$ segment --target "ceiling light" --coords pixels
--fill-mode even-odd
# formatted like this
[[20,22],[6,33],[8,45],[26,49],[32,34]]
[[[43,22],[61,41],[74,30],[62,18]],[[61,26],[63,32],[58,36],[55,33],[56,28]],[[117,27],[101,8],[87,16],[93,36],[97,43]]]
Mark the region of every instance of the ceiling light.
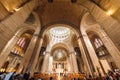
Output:
[[112,10],[108,10],[107,13],[107,15],[111,16],[113,13],[113,11]]

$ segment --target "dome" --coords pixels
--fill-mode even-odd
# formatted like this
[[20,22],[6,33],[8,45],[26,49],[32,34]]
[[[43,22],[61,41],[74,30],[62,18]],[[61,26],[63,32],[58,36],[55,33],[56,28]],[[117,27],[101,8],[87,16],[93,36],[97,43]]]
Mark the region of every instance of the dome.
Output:
[[53,28],[50,29],[50,37],[52,37],[54,39],[60,40],[64,40],[68,38],[70,36],[70,32],[71,32],[69,28],[60,26]]

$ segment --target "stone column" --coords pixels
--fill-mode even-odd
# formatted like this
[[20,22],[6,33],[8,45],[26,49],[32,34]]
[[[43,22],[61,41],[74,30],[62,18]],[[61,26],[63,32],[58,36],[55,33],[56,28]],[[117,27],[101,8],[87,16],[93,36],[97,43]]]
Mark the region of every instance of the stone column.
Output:
[[[99,60],[93,47],[86,33],[83,33],[83,38],[85,42],[86,47],[88,51],[90,57],[95,69],[95,73],[96,71],[95,75],[99,75],[99,72],[103,77],[104,75],[102,69],[100,65]],[[98,69],[99,69],[99,70],[98,71]]]
[[75,52],[71,52],[70,57],[71,55],[72,60],[72,64],[74,72],[77,73],[78,73],[78,69],[77,62],[75,54]]
[[48,72],[52,72],[53,70],[52,71],[53,67],[53,63],[52,65],[53,61],[53,57],[51,55],[49,58],[49,62],[48,65],[49,63],[48,68]]
[[46,73],[48,70],[48,63],[50,55],[50,53],[49,52],[45,52],[44,60],[42,66],[41,73]]
[[41,39],[38,40],[40,40],[38,44],[39,44],[34,58],[31,66],[30,73],[31,71],[31,77],[35,71],[36,67],[37,69],[37,64],[39,57],[39,55],[43,41],[42,37]]
[[1,63],[0,61],[0,67],[2,67],[2,66],[6,60],[7,58],[10,53],[10,52],[16,43],[19,38],[16,34],[15,36],[12,37],[12,39],[10,39],[5,47],[2,51],[0,55],[0,59]]
[[85,66],[86,66],[87,69],[86,72],[88,71],[88,74],[92,75],[92,72],[87,58],[83,45],[80,38],[78,38],[78,43],[81,53],[82,58]]
[[31,58],[33,52],[36,45],[36,42],[38,38],[38,35],[34,34],[30,42],[25,54],[24,53],[24,57],[20,65],[19,69],[20,70],[16,72],[21,73],[19,72],[23,71],[23,68],[25,73],[29,67],[28,65]]
[[40,72],[40,66],[41,64],[40,63],[42,59],[42,57],[40,56],[37,62],[37,66],[36,64],[37,67],[35,69],[36,72]]
[[71,67],[69,56],[67,59],[66,68],[68,71],[68,72],[72,72]]
[[72,58],[72,56],[73,55],[69,54],[69,58],[71,67],[71,71],[73,74],[74,70],[74,66]]
[[119,69],[120,69],[120,52],[115,45],[107,35],[103,30],[100,30],[99,35],[100,33],[100,38],[105,46],[112,57],[116,64]]

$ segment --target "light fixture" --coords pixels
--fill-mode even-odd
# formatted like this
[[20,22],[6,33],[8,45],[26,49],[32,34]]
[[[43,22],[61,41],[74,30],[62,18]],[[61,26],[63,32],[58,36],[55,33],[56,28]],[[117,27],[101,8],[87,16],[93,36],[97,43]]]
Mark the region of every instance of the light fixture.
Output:
[[22,8],[16,8],[13,10],[18,11]]
[[113,13],[113,11],[112,10],[108,10],[107,13],[107,15],[111,16]]

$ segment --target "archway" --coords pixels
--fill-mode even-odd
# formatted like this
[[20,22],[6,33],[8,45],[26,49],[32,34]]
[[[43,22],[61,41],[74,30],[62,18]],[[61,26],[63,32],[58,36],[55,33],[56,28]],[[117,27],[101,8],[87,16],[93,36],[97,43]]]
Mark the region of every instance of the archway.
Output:
[[[20,26],[22,27],[18,28],[14,34],[15,34],[8,42],[3,50],[0,55],[0,59],[4,61],[9,60],[7,59],[11,59],[11,60],[11,62],[9,63],[13,63],[15,64],[9,64],[11,65],[7,68],[12,68],[14,69],[17,64],[17,62],[20,62],[21,63],[20,65],[20,69],[17,70],[19,70],[23,68],[22,66],[21,68],[21,64],[22,64],[23,67],[22,61],[23,63],[24,61],[24,59],[27,54],[29,47],[32,47],[29,45],[35,45],[36,41],[34,40],[38,40],[35,38],[37,38],[40,30],[40,23],[36,13],[33,12],[32,14],[34,18],[34,20],[33,24],[26,24],[26,23]],[[0,66],[2,66],[3,62],[2,63],[1,61]],[[34,46],[33,46],[33,50],[34,48]],[[30,52],[29,55],[30,57]],[[10,58],[14,58],[12,59]],[[25,63],[27,63],[26,61]]]
[[[44,47],[45,47],[46,50],[45,50],[43,54],[43,55],[45,55],[40,57],[44,57],[42,68],[41,70],[43,70],[40,72],[45,73],[45,72],[49,72],[53,71],[48,69],[50,69],[49,65],[51,65],[49,61],[50,54],[54,47],[56,47],[56,44],[58,48],[59,47],[67,48],[70,55],[69,54],[69,58],[68,60],[69,64],[68,64],[69,66],[74,65],[75,66],[71,66],[75,68],[74,69],[70,67],[69,68],[69,70],[67,71],[71,72],[75,71],[73,72],[78,72],[77,64],[76,59],[76,55],[75,57],[76,52],[74,51],[74,47],[79,46],[77,45],[75,45],[73,46],[74,43],[72,41],[74,40],[72,39],[76,40],[77,41],[77,37],[79,36],[79,32],[76,31],[79,31],[70,26],[65,24],[55,24],[53,25],[47,27],[49,28],[47,28],[43,31],[42,32],[43,42],[41,46]],[[75,39],[73,37],[73,36],[77,36],[76,37]],[[70,60],[73,60],[71,59],[75,60],[71,62]],[[75,42],[77,44],[79,43],[77,42]],[[44,41],[45,39],[45,43]],[[78,54],[80,54],[79,52]]]
[[[91,41],[90,40],[88,36],[88,33],[93,32],[100,38],[103,43],[110,54],[114,61],[114,63],[115,61],[118,68],[119,66],[118,61],[116,59],[117,58],[120,57],[118,53],[120,53],[113,43],[101,27],[93,18],[89,13],[86,13],[83,17],[82,21],[81,22],[80,28],[83,40],[84,40],[86,48],[87,48],[88,53],[86,54],[89,54],[91,61],[92,64],[93,62],[93,67],[95,68],[95,72],[97,72],[99,76],[99,74],[105,75],[104,74],[101,65],[99,62],[99,60],[96,54],[96,51],[94,50],[94,46],[93,46]],[[116,55],[118,56],[115,58],[115,56],[114,55]],[[94,61],[95,59],[96,61],[97,62]],[[113,55],[113,53],[115,54]],[[110,47],[111,46],[113,47]]]
[[53,63],[52,61],[53,67],[53,71],[57,73],[65,73],[63,72],[67,71],[67,64],[66,66],[67,62],[68,54],[67,56],[68,53],[65,48],[58,46],[60,47],[58,47],[51,51],[51,55],[53,59]]

